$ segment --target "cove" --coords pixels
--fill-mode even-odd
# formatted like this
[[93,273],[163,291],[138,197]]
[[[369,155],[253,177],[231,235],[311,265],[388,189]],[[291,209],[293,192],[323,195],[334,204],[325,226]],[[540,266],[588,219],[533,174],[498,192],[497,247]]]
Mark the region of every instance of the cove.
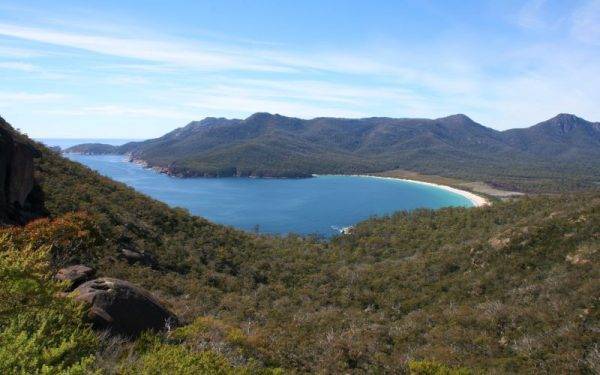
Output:
[[90,155],[68,154],[67,157],[117,181],[122,182],[147,195],[175,207],[182,207],[211,221],[250,231],[257,230],[261,233],[278,234],[296,233],[301,234],[316,234],[328,237],[339,233],[341,229],[373,216],[388,214],[401,210],[409,210],[422,207],[435,208],[450,206],[473,206],[472,202],[461,195],[434,187],[399,180],[374,178],[366,176],[339,176],[331,175],[305,179],[206,178],[186,179],[173,178],[127,161],[126,157],[113,155]]

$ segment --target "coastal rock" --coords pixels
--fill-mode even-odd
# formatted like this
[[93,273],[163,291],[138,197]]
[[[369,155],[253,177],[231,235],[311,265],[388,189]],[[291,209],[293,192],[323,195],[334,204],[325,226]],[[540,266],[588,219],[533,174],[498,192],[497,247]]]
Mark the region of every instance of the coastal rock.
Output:
[[99,278],[80,285],[72,294],[76,300],[86,303],[89,307],[88,316],[95,328],[107,329],[115,333],[131,336],[136,336],[146,330],[162,330],[177,324],[177,317],[165,307],[149,292],[126,281],[112,278]]
[[55,279],[62,281],[70,281],[69,291],[74,289],[81,284],[91,279],[94,275],[95,271],[91,268],[84,265],[74,265],[72,266],[66,267],[59,270],[55,276]]

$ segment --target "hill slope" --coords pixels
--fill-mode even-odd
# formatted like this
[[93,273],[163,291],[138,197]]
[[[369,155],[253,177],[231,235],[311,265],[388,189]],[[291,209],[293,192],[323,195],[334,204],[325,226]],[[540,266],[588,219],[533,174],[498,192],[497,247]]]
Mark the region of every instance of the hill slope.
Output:
[[591,160],[600,158],[600,123],[593,123],[569,114],[562,114],[527,129],[515,129],[506,131],[502,134],[509,144],[517,147],[525,152],[549,159],[576,162],[584,160]]
[[[541,192],[539,185],[547,184],[547,190],[558,190],[567,183],[567,189],[593,186],[600,178],[600,125],[569,115],[561,115],[530,128],[501,132],[481,126],[462,114],[433,120],[378,118],[352,119],[320,118],[304,120],[265,113],[257,113],[244,120],[231,120],[220,118],[209,118],[186,126],[153,140],[132,143],[112,149],[117,153],[129,153],[132,157],[175,176],[246,176],[305,177],[314,174],[366,173],[402,169],[429,174],[473,180],[482,180],[502,187]],[[75,152],[106,152],[106,148],[96,145],[82,145],[66,151]]]
[[[283,368],[303,372],[354,373],[397,373],[420,367],[414,360],[428,360],[485,372],[516,373],[594,373],[600,364],[599,339],[600,231],[600,191],[551,197],[526,198],[475,209],[457,208],[400,213],[358,224],[353,234],[324,242],[301,237],[274,238],[253,236],[210,223],[154,201],[37,145],[43,155],[36,163],[36,178],[45,197],[45,206],[54,220],[52,230],[43,230],[45,223],[30,224],[30,241],[54,245],[54,266],[80,261],[95,266],[102,275],[129,279],[164,299],[190,325],[163,339],[157,349],[148,349],[149,339],[134,346],[113,343],[107,351],[99,350],[93,360],[104,369],[123,359],[127,365],[155,357],[161,372],[172,372],[175,367],[215,348],[233,364]],[[150,253],[157,257],[157,267],[131,265],[117,256],[123,246]]]

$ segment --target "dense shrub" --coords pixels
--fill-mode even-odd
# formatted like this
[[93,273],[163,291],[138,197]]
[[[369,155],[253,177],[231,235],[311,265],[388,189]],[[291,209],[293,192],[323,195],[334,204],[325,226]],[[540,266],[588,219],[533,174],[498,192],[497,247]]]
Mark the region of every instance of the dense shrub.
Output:
[[105,243],[99,228],[92,216],[82,212],[70,212],[53,220],[47,219],[38,219],[23,227],[16,227],[4,228],[3,233],[15,246],[24,247],[29,245],[33,247],[48,247],[52,266],[56,268],[65,264],[82,263],[94,264],[100,252],[100,249]]
[[82,323],[80,307],[70,300],[56,297],[62,286],[52,280],[49,258],[49,246],[35,247],[31,245],[15,247],[6,234],[0,234],[0,373],[51,373],[82,374],[87,372],[93,362],[97,343],[96,337],[87,325]]
[[471,375],[473,371],[463,368],[455,368],[449,367],[445,365],[430,361],[410,361],[408,364],[409,370],[411,375]]
[[225,375],[230,374],[280,374],[281,370],[271,370],[265,369],[252,362],[243,364],[233,365],[229,359],[213,350],[206,348],[193,348],[177,340],[172,340],[148,334],[139,339],[135,349],[136,360],[125,361],[118,372],[126,374],[180,374],[184,375],[207,374]]

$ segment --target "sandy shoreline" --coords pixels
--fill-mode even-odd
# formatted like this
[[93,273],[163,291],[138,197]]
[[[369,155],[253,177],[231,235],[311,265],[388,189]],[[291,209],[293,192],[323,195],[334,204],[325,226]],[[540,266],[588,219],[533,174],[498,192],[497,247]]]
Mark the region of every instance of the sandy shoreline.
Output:
[[[455,188],[450,186],[428,182],[417,180],[393,177],[369,175],[357,174],[359,175],[334,175],[338,176],[367,177],[371,178],[396,180],[435,187],[441,189],[463,196],[472,202],[473,206],[477,207],[486,206],[491,204],[489,200],[483,197],[468,191]],[[148,164],[144,161],[139,159],[134,159],[129,156],[128,161],[132,163],[140,165],[146,168],[149,168]],[[149,167],[160,173],[165,173],[164,170],[154,167]],[[322,175],[314,174],[311,176],[326,176]]]
[[438,188],[460,195],[466,198],[472,202],[473,206],[478,207],[490,205],[490,201],[483,197],[470,192],[445,185],[416,180],[400,178],[380,176],[366,175],[346,175],[348,176],[361,177],[365,177],[382,179],[397,180],[417,184],[426,185]]

